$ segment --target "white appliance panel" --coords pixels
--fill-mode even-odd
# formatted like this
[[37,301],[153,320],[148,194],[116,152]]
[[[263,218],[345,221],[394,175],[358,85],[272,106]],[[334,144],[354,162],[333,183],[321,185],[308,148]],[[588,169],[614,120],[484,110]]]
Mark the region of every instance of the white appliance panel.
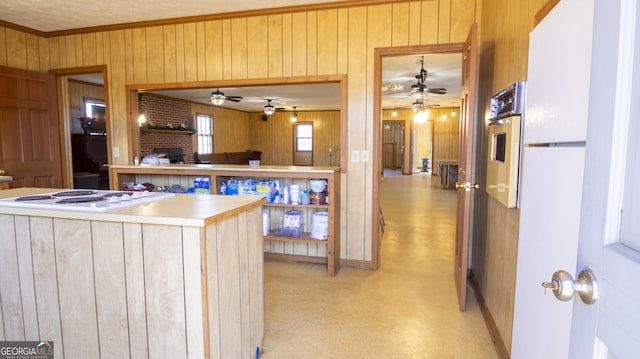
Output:
[[572,315],[574,301],[560,302],[551,291],[547,291],[541,286],[542,282],[550,281],[553,273],[560,269],[572,271],[576,265],[579,231],[585,151],[585,147],[524,147],[523,152],[522,186],[520,196],[520,235],[518,245],[513,334],[511,357],[516,358],[568,358]]
[[586,133],[590,79],[594,0],[562,0],[556,6],[530,34],[527,87],[526,93],[523,144],[571,142],[581,142],[586,140]]

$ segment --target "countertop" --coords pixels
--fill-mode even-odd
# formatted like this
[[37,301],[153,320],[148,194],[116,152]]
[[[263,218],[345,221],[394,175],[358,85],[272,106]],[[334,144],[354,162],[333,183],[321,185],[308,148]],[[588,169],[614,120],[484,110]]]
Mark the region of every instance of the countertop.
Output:
[[205,164],[172,164],[166,165],[152,164],[142,164],[137,166],[133,165],[116,165],[110,166],[110,168],[117,169],[130,169],[153,170],[163,171],[164,170],[198,170],[227,171],[231,172],[240,170],[248,173],[255,172],[292,172],[327,173],[332,173],[340,171],[340,167],[297,166],[268,166],[262,165],[258,166],[240,165],[227,165]]
[[[174,225],[198,227],[202,227],[261,205],[267,201],[264,197],[252,195],[223,196],[202,194],[177,194],[173,197],[143,204],[108,210],[97,213],[71,209],[67,210],[61,210],[22,208],[6,206],[0,206],[0,214],[36,216],[88,220],[97,220],[115,222]],[[69,189],[36,188],[18,188],[0,191],[0,198],[8,198],[50,193]]]
[[3,175],[1,176],[0,177],[0,182],[11,182],[13,180],[12,176],[9,176]]

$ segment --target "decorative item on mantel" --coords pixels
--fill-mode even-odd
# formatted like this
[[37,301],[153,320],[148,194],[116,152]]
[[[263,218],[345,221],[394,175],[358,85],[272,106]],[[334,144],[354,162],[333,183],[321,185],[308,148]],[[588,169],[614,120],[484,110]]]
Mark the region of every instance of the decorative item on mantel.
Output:
[[84,133],[88,135],[92,133],[93,131],[93,126],[96,120],[97,119],[93,118],[87,116],[83,116],[79,118],[80,123]]

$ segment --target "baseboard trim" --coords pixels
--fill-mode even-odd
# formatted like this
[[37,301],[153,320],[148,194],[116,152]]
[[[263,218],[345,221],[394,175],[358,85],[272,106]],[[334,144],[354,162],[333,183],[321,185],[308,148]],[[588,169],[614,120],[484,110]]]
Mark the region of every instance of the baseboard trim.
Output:
[[495,322],[487,306],[477,281],[472,271],[469,271],[468,281],[474,292],[477,301],[482,313],[490,335],[494,343],[494,346],[500,359],[509,359],[510,355],[506,347]]
[[373,265],[371,261],[360,260],[344,259],[340,259],[341,267],[345,267],[359,269],[371,270],[373,269]]

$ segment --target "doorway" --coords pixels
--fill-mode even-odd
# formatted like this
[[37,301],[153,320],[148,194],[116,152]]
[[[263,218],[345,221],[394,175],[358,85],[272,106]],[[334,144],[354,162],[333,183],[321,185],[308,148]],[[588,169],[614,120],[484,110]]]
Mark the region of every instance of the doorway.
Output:
[[[409,135],[410,142],[414,134],[413,124],[423,120],[420,116],[425,116],[430,106],[441,104],[428,102],[433,99],[429,97],[416,101],[406,86],[395,92],[398,96],[402,96],[403,101],[409,101],[408,105],[404,103],[398,104],[399,97],[390,99],[393,105],[384,105],[383,92],[389,88],[393,91],[397,87],[388,80],[394,76],[387,76],[383,80],[384,64],[388,58],[406,62],[406,72],[415,79],[415,72],[420,70],[421,63],[415,61],[426,55],[454,55],[461,59],[465,44],[448,44],[446,45],[434,45],[382,48],[376,50],[374,62],[374,121],[373,125],[374,141],[378,145],[373,148],[374,170],[372,212],[373,218],[381,217],[382,211],[380,205],[380,181],[383,175],[382,169],[392,164],[386,162],[390,155],[384,153],[393,151],[392,146],[386,145],[388,136],[386,132],[391,130],[391,124],[383,121],[383,111],[406,110],[412,118],[405,120],[411,127]],[[379,264],[379,253],[382,227],[376,221],[372,233],[372,267],[377,270]],[[410,169],[407,174],[414,174],[413,164],[419,163],[424,155],[414,151],[414,146],[418,147],[418,143],[412,143],[409,151],[403,149],[402,163],[406,163]],[[442,102],[444,106],[459,107],[459,80],[454,103]],[[461,60],[454,71],[461,72],[462,65]],[[426,87],[432,86],[427,75]],[[407,128],[403,126],[404,134],[403,139],[406,135]],[[428,63],[425,67],[429,72],[428,60],[421,60]],[[426,129],[429,121],[423,121]],[[416,121],[414,115],[421,114]],[[422,147],[431,149],[431,145]],[[389,124],[389,129],[384,128]],[[401,75],[395,74],[396,78]]]
[[404,167],[404,157],[405,141],[404,143],[405,129],[404,122],[400,121],[395,121],[383,120],[383,169],[388,169],[394,171]]
[[106,66],[91,66],[76,68],[50,70],[52,74],[56,75],[59,90],[58,97],[62,148],[64,149],[62,157],[63,184],[67,188],[110,189],[109,169],[111,154],[110,125],[107,72]]

